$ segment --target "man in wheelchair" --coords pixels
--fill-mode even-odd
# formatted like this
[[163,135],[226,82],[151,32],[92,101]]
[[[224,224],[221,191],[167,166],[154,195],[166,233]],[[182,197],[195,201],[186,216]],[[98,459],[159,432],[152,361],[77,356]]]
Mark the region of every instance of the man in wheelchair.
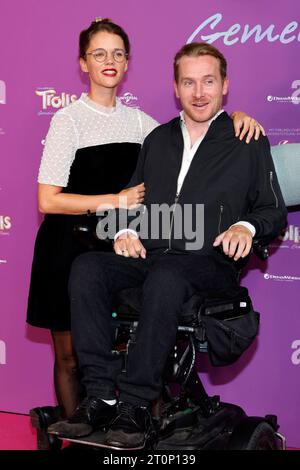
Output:
[[[232,122],[226,112],[221,109],[223,96],[227,94],[228,86],[225,58],[215,47],[204,43],[192,43],[183,47],[176,55],[174,60],[175,92],[182,106],[180,116],[157,128],[146,138],[130,186],[145,182],[145,199],[142,213],[138,218],[130,211],[113,211],[100,222],[99,233],[114,238],[114,253],[92,252],[81,255],[73,265],[70,280],[70,292],[72,316],[72,333],[87,396],[68,420],[58,422],[50,426],[49,431],[60,436],[74,438],[87,435],[101,427],[109,427],[104,444],[117,448],[143,448],[153,436],[154,428],[150,405],[161,395],[162,376],[169,355],[175,343],[179,317],[183,304],[197,292],[206,293],[231,290],[237,288],[237,263],[248,256],[251,250],[253,237],[270,240],[278,236],[285,225],[286,211],[274,167],[267,138],[262,136],[249,144],[235,138]],[[125,373],[121,373],[120,357],[113,353],[113,335],[111,319],[116,294],[123,290],[141,286],[141,309],[135,342],[129,349]]]

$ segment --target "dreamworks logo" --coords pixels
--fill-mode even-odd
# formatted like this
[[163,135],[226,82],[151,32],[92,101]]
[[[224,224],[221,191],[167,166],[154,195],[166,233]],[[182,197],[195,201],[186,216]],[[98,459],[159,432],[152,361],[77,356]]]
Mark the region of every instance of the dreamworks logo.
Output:
[[5,365],[6,363],[6,343],[2,340],[0,340],[0,365]]
[[6,235],[11,228],[12,224],[11,223],[11,217],[7,216],[0,215],[0,234],[2,235]]
[[132,107],[136,108],[139,108],[138,103],[138,97],[134,95],[130,92],[126,92],[121,96],[119,98],[124,105]]
[[0,80],[0,104],[6,104],[6,85],[4,81],[2,80]]
[[276,275],[268,273],[265,273],[264,275],[264,279],[266,280],[277,281],[292,282],[296,281],[300,281],[300,277],[296,276],[288,275]]
[[299,365],[300,363],[300,340],[294,340],[291,345],[291,348],[294,350],[291,356],[291,362],[295,365]]
[[77,95],[63,92],[57,94],[55,88],[44,87],[36,89],[35,93],[37,96],[41,97],[42,101],[42,110],[38,112],[38,115],[48,115],[54,114],[57,110],[65,107],[71,103],[77,100]]
[[294,80],[291,85],[291,89],[295,89],[295,90],[291,95],[285,96],[280,96],[268,95],[266,99],[269,102],[287,103],[291,103],[297,105],[300,103],[300,80]]

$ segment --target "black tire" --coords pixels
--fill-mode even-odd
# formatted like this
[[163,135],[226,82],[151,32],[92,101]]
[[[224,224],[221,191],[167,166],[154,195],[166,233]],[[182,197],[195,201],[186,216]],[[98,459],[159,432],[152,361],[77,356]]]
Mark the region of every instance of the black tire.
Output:
[[278,450],[278,444],[276,436],[274,430],[270,424],[266,422],[260,422],[254,430],[246,446],[246,450]]
[[234,427],[233,431],[229,440],[227,448],[229,450],[278,450],[278,443],[274,428],[266,421],[262,418],[258,417],[247,417],[242,419],[238,425]]

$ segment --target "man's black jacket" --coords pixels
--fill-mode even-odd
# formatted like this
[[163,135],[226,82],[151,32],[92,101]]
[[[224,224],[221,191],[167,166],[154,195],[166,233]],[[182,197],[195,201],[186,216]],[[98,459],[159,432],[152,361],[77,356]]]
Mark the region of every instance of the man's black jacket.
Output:
[[[154,129],[144,142],[135,172],[128,187],[144,182],[146,187],[145,202],[146,209],[143,218],[149,218],[148,237],[141,236],[141,241],[147,250],[168,249],[180,251],[192,250],[204,255],[215,252],[213,245],[214,238],[239,220],[250,222],[256,228],[256,237],[270,240],[278,236],[286,223],[286,210],[271,156],[269,142],[266,137],[261,136],[257,142],[253,140],[248,144],[235,137],[232,121],[226,112],[222,112],[211,124],[193,159],[177,199],[176,196],[178,176],[181,168],[184,144],[179,117]],[[165,204],[172,206],[171,219],[168,223],[168,229],[155,240],[151,235],[151,206]],[[204,229],[203,247],[199,249],[193,241],[185,236],[186,227],[182,227],[182,234],[179,228],[180,211],[186,212],[185,224],[190,223],[194,230],[201,230],[200,223]],[[136,225],[131,216],[117,226],[115,231],[127,227],[136,229]],[[204,224],[196,215],[196,204],[204,204]],[[117,215],[123,211],[116,211]]]

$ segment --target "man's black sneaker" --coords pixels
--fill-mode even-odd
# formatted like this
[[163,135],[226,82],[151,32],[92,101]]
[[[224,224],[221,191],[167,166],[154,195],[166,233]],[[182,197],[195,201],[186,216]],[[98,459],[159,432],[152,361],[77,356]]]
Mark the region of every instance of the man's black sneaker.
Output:
[[117,405],[109,405],[100,398],[94,397],[86,397],[78,406],[72,416],[66,420],[60,421],[49,426],[48,431],[50,434],[54,434],[61,437],[72,438],[87,436],[97,429],[108,426],[111,421],[116,415]]
[[114,420],[112,421],[106,437],[105,444],[109,447],[119,449],[139,449],[147,447],[154,441],[156,434],[150,410],[150,407],[138,406],[138,407],[128,403],[120,403],[118,414]]

